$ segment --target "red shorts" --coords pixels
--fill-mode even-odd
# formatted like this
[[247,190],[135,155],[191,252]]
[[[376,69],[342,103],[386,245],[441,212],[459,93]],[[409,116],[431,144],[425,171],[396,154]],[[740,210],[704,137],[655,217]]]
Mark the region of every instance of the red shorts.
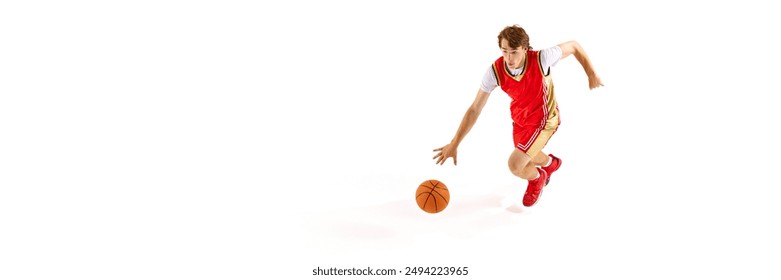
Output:
[[544,125],[530,126],[524,126],[514,123],[513,124],[513,138],[515,147],[520,150],[533,157],[542,150],[542,149],[548,142],[557,129],[559,124],[558,112],[549,115],[548,119]]

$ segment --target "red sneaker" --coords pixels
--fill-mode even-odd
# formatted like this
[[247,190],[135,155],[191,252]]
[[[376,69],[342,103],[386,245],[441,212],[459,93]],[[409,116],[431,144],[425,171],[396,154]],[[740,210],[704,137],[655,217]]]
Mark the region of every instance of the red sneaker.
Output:
[[551,157],[551,161],[550,165],[545,167],[541,167],[542,169],[546,171],[548,176],[545,185],[549,183],[552,173],[559,169],[561,165],[561,159],[551,154],[548,155]]
[[528,185],[525,193],[523,199],[523,206],[530,207],[536,203],[548,178],[546,171],[538,167],[537,169],[540,175],[537,179],[532,180],[528,180]]

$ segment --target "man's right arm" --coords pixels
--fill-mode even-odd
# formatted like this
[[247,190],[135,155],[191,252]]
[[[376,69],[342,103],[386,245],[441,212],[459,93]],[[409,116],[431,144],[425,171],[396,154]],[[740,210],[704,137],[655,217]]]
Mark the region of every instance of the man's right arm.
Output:
[[479,90],[475,99],[468,109],[465,113],[460,125],[454,137],[451,142],[456,148],[475,124],[482,110],[485,105],[490,94],[482,90]]
[[452,157],[455,165],[457,165],[457,150],[458,146],[474,125],[482,110],[490,94],[482,90],[479,90],[475,99],[464,115],[454,138],[446,145],[440,148],[434,149],[434,152],[439,152],[432,158],[436,160],[436,164],[443,164],[448,158]]

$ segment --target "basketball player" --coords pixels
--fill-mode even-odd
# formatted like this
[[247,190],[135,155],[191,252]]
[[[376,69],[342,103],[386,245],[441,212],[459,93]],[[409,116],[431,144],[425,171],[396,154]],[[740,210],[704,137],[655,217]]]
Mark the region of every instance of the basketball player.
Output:
[[543,50],[533,50],[529,43],[529,38],[525,30],[517,25],[505,27],[498,35],[498,41],[502,54],[486,71],[476,97],[466,112],[454,137],[450,143],[440,148],[434,149],[436,163],[442,165],[450,156],[457,165],[457,147],[475,123],[491,92],[498,86],[512,98],[510,107],[513,124],[513,138],[515,147],[508,160],[509,168],[513,175],[529,181],[522,201],[524,206],[530,207],[536,203],[544,186],[549,182],[551,175],[562,165],[562,160],[551,154],[546,154],[541,151],[560,125],[559,113],[551,77],[551,67],[556,65],[558,61],[573,55],[579,61],[588,77],[589,88],[593,89],[603,85],[594,70],[589,58],[582,47],[575,41],[569,41]]

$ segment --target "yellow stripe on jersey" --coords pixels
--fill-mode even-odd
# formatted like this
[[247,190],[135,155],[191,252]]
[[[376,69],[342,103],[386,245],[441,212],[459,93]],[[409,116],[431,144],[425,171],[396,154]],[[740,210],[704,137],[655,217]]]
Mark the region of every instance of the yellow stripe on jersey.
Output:
[[500,88],[501,86],[501,84],[496,67],[496,63],[492,64],[493,73],[497,82],[497,84]]
[[542,76],[546,76],[545,69],[543,69],[542,61],[541,57],[542,53],[542,51],[538,51],[537,55],[538,57],[538,65],[540,70],[542,74]]

